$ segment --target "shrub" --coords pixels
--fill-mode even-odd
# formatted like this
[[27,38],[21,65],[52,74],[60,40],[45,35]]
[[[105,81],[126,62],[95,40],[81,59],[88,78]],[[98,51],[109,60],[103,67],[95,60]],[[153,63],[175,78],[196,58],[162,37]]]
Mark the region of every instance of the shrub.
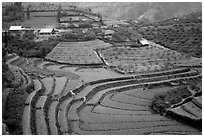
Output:
[[153,101],[151,107],[152,111],[157,114],[164,115],[164,112],[165,114],[167,108],[168,108],[172,105],[180,102],[184,98],[186,98],[192,94],[187,90],[187,87],[178,87],[178,88],[170,90],[162,94],[155,95],[153,99]]

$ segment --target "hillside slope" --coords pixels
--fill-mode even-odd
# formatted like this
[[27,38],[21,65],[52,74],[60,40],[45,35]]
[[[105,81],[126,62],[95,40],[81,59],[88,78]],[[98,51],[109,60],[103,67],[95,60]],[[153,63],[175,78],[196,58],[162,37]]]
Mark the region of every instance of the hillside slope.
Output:
[[196,2],[191,2],[186,3],[182,2],[177,3],[177,2],[150,2],[139,2],[135,3],[131,2],[101,2],[91,3],[85,2],[87,3],[71,3],[80,7],[93,9],[91,10],[94,12],[98,12],[102,14],[104,16],[106,16],[110,18],[121,19],[136,19],[139,17],[143,16],[147,17],[150,21],[156,21],[166,19],[168,18],[181,16],[190,13],[194,11],[202,11],[202,3]]

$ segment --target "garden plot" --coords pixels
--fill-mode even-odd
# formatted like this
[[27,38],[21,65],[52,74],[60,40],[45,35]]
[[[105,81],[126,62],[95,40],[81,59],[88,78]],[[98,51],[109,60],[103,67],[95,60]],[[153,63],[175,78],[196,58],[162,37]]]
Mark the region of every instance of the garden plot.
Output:
[[46,58],[51,60],[63,63],[76,64],[102,64],[102,62],[95,51],[93,50],[95,49],[107,47],[111,46],[109,45],[111,44],[107,44],[102,41],[98,40],[93,40],[95,41],[79,42],[62,42],[57,45],[47,56]]
[[178,52],[164,48],[153,46],[150,46],[146,47],[131,48],[125,47],[110,47],[99,50],[99,52],[101,56],[105,61],[107,65],[116,67],[116,69],[124,73],[143,72],[149,71],[147,72],[153,71],[164,70],[168,69],[173,68],[175,63],[179,61],[181,61],[189,59],[184,55]]

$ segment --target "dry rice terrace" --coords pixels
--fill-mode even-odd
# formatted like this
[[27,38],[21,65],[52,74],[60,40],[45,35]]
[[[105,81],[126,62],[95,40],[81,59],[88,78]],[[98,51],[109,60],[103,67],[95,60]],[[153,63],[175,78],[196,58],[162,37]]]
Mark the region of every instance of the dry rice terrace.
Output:
[[[144,58],[147,63],[156,61],[159,65],[166,62],[162,55],[171,60],[182,60],[186,58],[177,52],[171,50],[161,49],[157,47],[149,47],[134,49],[124,49],[111,47],[111,45],[95,40],[97,41],[72,43],[61,43],[53,49],[53,51],[46,57],[50,60],[44,60],[36,58],[26,58],[20,57],[15,54],[7,54],[7,64],[11,67],[15,67],[22,72],[21,78],[25,85],[34,84],[34,91],[28,94],[25,104],[22,120],[23,134],[28,135],[41,135],[46,134],[51,135],[64,134],[79,135],[98,134],[102,135],[109,134],[119,135],[126,134],[139,135],[143,134],[147,135],[158,134],[203,134],[200,130],[180,121],[153,113],[150,106],[151,106],[154,96],[179,87],[186,87],[192,81],[199,81],[202,77],[199,68],[187,67],[171,67],[167,69],[160,69],[156,72],[147,71],[139,73],[124,74],[120,74],[111,67],[104,64],[104,59],[117,64],[116,58],[119,54],[111,56],[109,52],[115,52],[120,51],[121,56],[130,60],[128,63],[132,62],[131,57],[137,58],[137,63]],[[167,111],[172,115],[178,116],[177,112],[181,117],[184,115],[190,119],[202,119],[200,112],[202,108],[201,95],[192,99],[192,103],[181,106],[178,104],[178,110],[176,105]],[[97,49],[99,50],[104,56],[100,58]],[[107,45],[107,48],[101,49],[103,44]],[[149,59],[150,55],[144,56],[148,53],[153,55]],[[154,51],[149,53],[150,48]],[[108,49],[112,51],[102,51]],[[120,63],[123,64],[122,60]]]

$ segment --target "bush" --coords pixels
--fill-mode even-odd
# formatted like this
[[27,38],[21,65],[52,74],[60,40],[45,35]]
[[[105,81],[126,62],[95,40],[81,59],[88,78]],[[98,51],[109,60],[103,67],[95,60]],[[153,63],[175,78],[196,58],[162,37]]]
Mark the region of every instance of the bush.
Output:
[[165,96],[163,93],[162,95],[158,95],[153,98],[153,101],[151,107],[154,113],[164,115],[165,112],[168,107],[170,107],[170,105],[168,105],[165,101]]
[[153,101],[151,107],[152,111],[157,114],[164,115],[164,113],[167,111],[165,110],[171,106],[171,105],[181,102],[183,98],[186,98],[190,96],[191,94],[187,89],[187,87],[178,87],[178,88],[171,90],[168,91],[162,94],[159,94],[154,96]]
[[14,90],[14,91],[9,94],[6,101],[5,106],[6,109],[5,110],[4,108],[5,112],[3,116],[3,121],[5,122],[8,127],[9,131],[13,134],[18,134],[18,135],[22,134],[22,114],[23,116],[24,103],[27,97],[27,94],[25,90],[17,91]]

